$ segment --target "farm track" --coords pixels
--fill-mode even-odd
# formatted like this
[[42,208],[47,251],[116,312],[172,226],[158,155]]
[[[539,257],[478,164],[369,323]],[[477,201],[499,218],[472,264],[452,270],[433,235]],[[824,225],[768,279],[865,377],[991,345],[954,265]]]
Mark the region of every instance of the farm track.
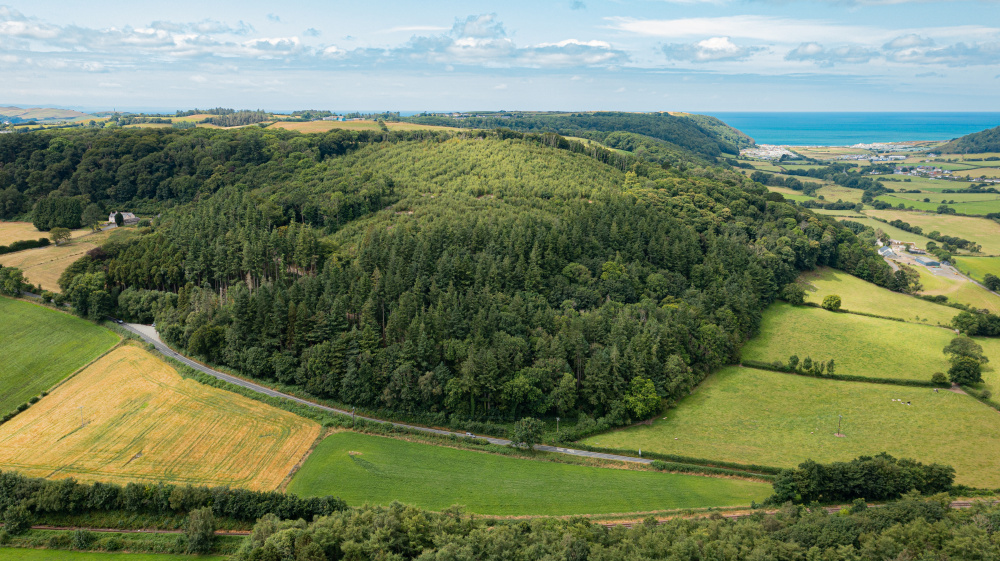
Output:
[[[323,405],[292,395],[280,392],[252,382],[212,369],[173,350],[160,339],[154,328],[140,324],[123,323],[121,326],[151,344],[161,353],[203,373],[226,382],[269,396],[290,400],[294,402],[327,412],[347,416],[352,416],[370,422],[380,423],[441,436],[466,437],[464,433],[416,425],[394,422],[353,414],[349,411]],[[593,452],[583,450],[547,445],[534,445],[534,449],[539,451],[606,460],[644,464],[651,464],[653,460],[621,455]],[[497,445],[506,446],[511,444],[511,440],[477,435],[477,437]]]

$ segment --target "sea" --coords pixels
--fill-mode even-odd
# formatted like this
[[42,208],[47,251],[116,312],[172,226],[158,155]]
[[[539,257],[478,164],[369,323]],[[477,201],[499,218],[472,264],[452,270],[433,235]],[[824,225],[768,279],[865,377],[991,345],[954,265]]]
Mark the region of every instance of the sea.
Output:
[[702,112],[719,119],[752,137],[759,144],[791,145],[796,146],[847,146],[860,143],[886,143],[912,141],[934,141],[949,140],[968,134],[1000,126],[1000,112],[978,113],[970,112],[930,113],[888,112],[883,113],[867,112]]

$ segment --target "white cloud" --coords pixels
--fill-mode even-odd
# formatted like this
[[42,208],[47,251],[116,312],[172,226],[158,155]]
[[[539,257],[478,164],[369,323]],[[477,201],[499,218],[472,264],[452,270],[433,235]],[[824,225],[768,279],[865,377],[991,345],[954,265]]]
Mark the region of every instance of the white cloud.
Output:
[[674,44],[664,45],[661,49],[668,60],[705,63],[706,62],[744,60],[754,53],[761,50],[761,47],[742,47],[732,42],[729,37],[714,37],[691,44]]

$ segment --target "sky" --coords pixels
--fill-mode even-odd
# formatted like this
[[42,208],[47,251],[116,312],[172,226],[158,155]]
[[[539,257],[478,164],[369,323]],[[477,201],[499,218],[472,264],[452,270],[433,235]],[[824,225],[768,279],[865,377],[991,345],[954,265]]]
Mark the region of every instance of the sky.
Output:
[[104,109],[168,111],[219,106],[270,110],[323,109],[338,111],[611,110],[646,111],[1000,111],[1000,1],[888,0],[667,0],[350,1],[175,0],[170,2],[32,0],[0,4],[0,104]]

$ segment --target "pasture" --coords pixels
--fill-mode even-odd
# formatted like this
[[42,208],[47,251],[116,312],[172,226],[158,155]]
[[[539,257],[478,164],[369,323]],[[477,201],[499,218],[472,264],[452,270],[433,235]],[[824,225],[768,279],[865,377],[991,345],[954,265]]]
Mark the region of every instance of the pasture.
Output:
[[[998,412],[966,396],[948,391],[853,382],[842,382],[730,366],[710,376],[695,392],[650,425],[639,425],[587,438],[583,442],[590,445],[657,452],[790,468],[809,458],[819,462],[846,461],[861,455],[876,454],[885,451],[895,456],[952,465],[957,471],[957,482],[973,486],[994,488],[1000,485],[1000,421]],[[886,346],[905,344],[902,340],[884,339]],[[843,438],[835,437],[841,414]]]
[[881,176],[884,180],[886,187],[897,191],[918,189],[926,192],[937,193],[945,189],[959,189],[967,186],[966,184],[947,180],[933,179],[917,176],[913,176],[891,175],[893,176]]
[[[0,245],[8,245],[17,241],[32,240],[36,240],[49,237],[49,233],[37,230],[30,222],[0,222]],[[78,229],[71,232],[73,239],[92,232],[88,229]]]
[[56,246],[54,245],[7,254],[0,256],[0,265],[21,268],[27,281],[34,285],[40,284],[44,290],[59,292],[58,280],[63,271],[79,258],[105,241],[110,234],[106,231],[97,233]]
[[836,202],[840,200],[847,202],[860,203],[863,195],[863,191],[858,189],[852,189],[837,185],[824,182],[825,186],[817,190],[816,194],[824,197],[827,202]]
[[115,345],[120,339],[113,332],[71,315],[24,301],[0,297],[0,317],[5,318],[0,324],[0,394],[0,415],[4,415],[42,392],[47,390]]
[[[759,333],[744,346],[742,353],[744,359],[771,363],[775,361],[786,363],[790,355],[822,361],[835,360],[836,374],[883,378],[929,381],[934,372],[947,372],[949,365],[942,350],[955,335],[952,331],[942,328],[844,313],[836,313],[817,308],[792,306],[785,303],[775,303],[765,311]],[[843,307],[850,309],[853,301],[845,298]],[[909,310],[899,310],[896,315],[913,315]]]
[[833,294],[839,295],[843,300],[843,309],[904,319],[908,321],[933,325],[949,325],[958,310],[885,289],[844,272],[830,268],[821,268],[816,270],[803,273],[797,281],[806,287],[806,301],[820,304],[825,296]]
[[[942,204],[946,204],[960,214],[981,215],[1000,212],[1000,195],[992,194],[927,193],[895,193],[877,197],[877,199],[895,206],[903,204],[905,208],[912,208],[925,211],[934,211]],[[949,201],[954,199],[955,203],[941,203],[942,199]],[[929,198],[931,202],[923,202],[923,198]],[[915,200],[907,197],[920,198]]]
[[[971,240],[981,245],[983,254],[1000,255],[1000,223],[984,218],[927,213],[910,212],[895,210],[868,210],[864,214],[886,220],[901,220],[913,226],[920,226],[924,232],[938,231],[942,234]],[[943,195],[950,197],[951,193]]]
[[308,450],[320,432],[318,424],[251,399],[181,378],[172,367],[141,348],[125,345],[109,353],[59,387],[29,409],[0,426],[0,465],[34,477],[65,478],[70,476],[82,481],[131,482],[166,482],[207,486],[227,485],[258,490],[275,490]]
[[6,561],[224,561],[227,556],[205,555],[188,555],[121,553],[86,552],[63,550],[54,550],[0,547],[0,557]]
[[386,505],[395,500],[431,510],[441,510],[455,504],[464,505],[469,512],[492,515],[549,515],[602,514],[717,506],[747,505],[770,495],[770,485],[763,483],[743,480],[596,467],[514,458],[349,432],[331,434],[318,445],[288,486],[288,491],[303,496],[336,495],[353,506],[369,503]]
[[866,225],[872,228],[876,231],[880,229],[892,238],[891,239],[916,243],[920,247],[926,247],[926,243],[932,241],[924,236],[911,233],[870,218],[866,216],[855,217],[844,217],[839,219],[844,220],[848,220]]
[[974,279],[982,282],[986,274],[991,274],[1000,277],[1000,257],[983,257],[953,256],[953,262],[959,270],[967,274]]
[[[945,296],[951,301],[971,306],[980,309],[987,309],[994,313],[1000,313],[1000,297],[992,293],[980,286],[967,280],[958,280],[932,274],[926,267],[915,267],[920,275],[920,281],[923,286],[921,294],[934,296],[939,295]],[[992,259],[990,258],[970,258],[974,259]]]

